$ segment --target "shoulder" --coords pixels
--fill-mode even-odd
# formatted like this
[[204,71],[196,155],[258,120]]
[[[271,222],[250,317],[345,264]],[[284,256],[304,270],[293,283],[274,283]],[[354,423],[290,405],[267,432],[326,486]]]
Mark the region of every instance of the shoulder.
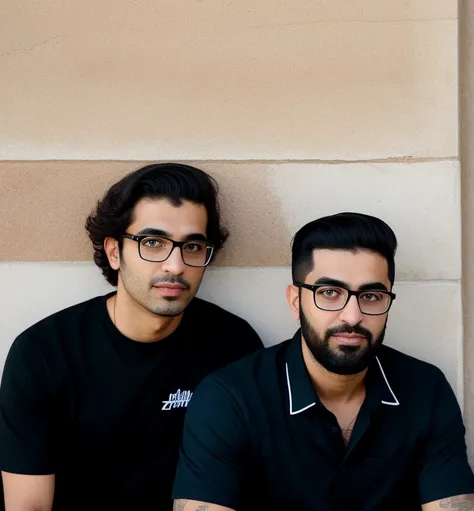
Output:
[[186,310],[185,314],[206,320],[212,320],[213,323],[218,325],[235,327],[234,326],[243,328],[250,326],[248,322],[241,317],[221,307],[214,303],[195,297]]
[[387,346],[383,346],[378,355],[383,374],[386,379],[388,384],[392,386],[395,393],[408,402],[432,404],[436,400],[440,393],[452,393],[452,390],[444,373],[440,368],[433,364],[401,352],[393,348]]
[[82,322],[93,316],[103,304],[105,300],[105,296],[99,296],[77,304],[70,306],[48,316],[29,327],[19,334],[12,346],[12,350],[18,351],[32,349],[43,351],[49,347],[57,344],[62,338],[69,337],[80,328]]
[[197,330],[201,329],[207,345],[216,347],[219,350],[223,349],[229,351],[230,361],[252,352],[257,349],[263,348],[263,342],[256,331],[247,320],[215,304],[199,298],[194,298],[185,313],[185,320],[188,325],[192,326],[193,330]]
[[254,395],[256,387],[261,389],[272,381],[276,381],[278,369],[289,345],[290,341],[289,339],[278,344],[258,350],[235,361],[213,372],[202,380],[198,386],[195,393],[200,393],[205,394],[212,388],[220,388],[222,392],[238,400]]
[[384,369],[394,374],[396,373],[400,378],[404,378],[408,376],[411,378],[420,378],[437,379],[444,373],[435,365],[407,354],[388,346],[382,346],[378,356],[383,365]]
[[277,363],[284,348],[284,342],[280,345],[264,348],[231,363],[209,374],[199,383],[191,398],[186,415],[186,423],[192,427],[201,428],[203,422],[213,422],[214,426],[221,430],[230,431],[235,428],[237,424],[249,426],[250,417],[256,402],[261,395],[273,395],[272,391],[268,392],[268,385],[272,388],[277,380]]

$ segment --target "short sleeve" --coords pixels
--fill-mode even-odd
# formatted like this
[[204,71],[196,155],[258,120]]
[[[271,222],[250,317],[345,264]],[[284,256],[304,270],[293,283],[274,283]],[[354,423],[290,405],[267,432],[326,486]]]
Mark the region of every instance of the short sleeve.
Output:
[[211,376],[204,379],[195,391],[187,410],[180,450],[180,454],[173,492],[173,498],[203,501],[239,510],[242,498],[246,460],[249,452],[249,434],[245,419],[239,406],[233,395],[226,389],[222,382]]
[[0,390],[0,470],[15,473],[35,475],[51,474],[55,472],[56,446],[59,433],[56,427],[56,413],[54,393],[47,367],[41,354],[28,338],[19,336],[10,349],[4,368]]
[[420,503],[423,504],[452,496],[474,493],[474,479],[472,471],[468,463],[465,438],[465,429],[462,418],[461,411],[453,391],[444,375],[440,372],[433,404],[434,408],[431,420],[429,435],[419,478],[419,487]]

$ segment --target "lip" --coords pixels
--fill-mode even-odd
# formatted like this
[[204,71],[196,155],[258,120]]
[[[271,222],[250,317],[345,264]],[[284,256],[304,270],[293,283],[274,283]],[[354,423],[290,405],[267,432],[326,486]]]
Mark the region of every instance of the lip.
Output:
[[186,289],[184,286],[177,284],[168,283],[164,283],[162,284],[157,285],[159,286],[154,286],[160,293],[161,294],[165,296],[174,297],[180,296]]
[[161,283],[163,284],[159,284],[156,286],[154,287],[161,288],[167,288],[176,289],[180,289],[184,290],[186,288],[180,284],[170,283]]
[[341,334],[337,334],[337,335],[330,336],[338,342],[338,343],[348,345],[359,345],[366,340],[366,337],[359,335]]

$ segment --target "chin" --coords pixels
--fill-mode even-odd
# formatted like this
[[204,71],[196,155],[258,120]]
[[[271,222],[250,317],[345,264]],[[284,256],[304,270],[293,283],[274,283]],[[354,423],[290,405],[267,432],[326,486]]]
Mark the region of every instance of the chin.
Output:
[[[354,375],[362,372],[368,367],[376,355],[376,350],[358,349],[354,349],[356,347],[352,347],[345,346],[346,350],[335,353],[332,365],[332,369],[336,374],[345,375]],[[351,347],[352,349],[346,349]]]
[[183,301],[177,299],[161,301],[152,305],[148,310],[157,316],[168,317],[175,317],[181,315],[187,307],[188,302],[183,303]]
[[155,309],[150,311],[156,316],[165,317],[176,317],[180,315],[181,315],[184,310],[184,308],[178,308],[170,309],[158,308],[160,309]]

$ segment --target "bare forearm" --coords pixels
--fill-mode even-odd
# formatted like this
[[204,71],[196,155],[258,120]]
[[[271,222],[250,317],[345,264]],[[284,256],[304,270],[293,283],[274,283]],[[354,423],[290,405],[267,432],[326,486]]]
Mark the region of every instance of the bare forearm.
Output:
[[5,498],[5,511],[52,511],[52,505],[40,503],[33,502],[26,500],[19,500],[13,501],[9,498]]
[[178,499],[174,501],[173,511],[234,511],[233,509],[226,507],[210,503],[191,500]]
[[53,503],[55,478],[54,475],[40,476],[25,475],[2,472],[2,476],[4,489],[5,511],[51,511]]
[[474,511],[474,494],[467,494],[465,495],[460,495],[447,498],[436,501],[426,504],[422,506],[422,511],[439,511],[443,509],[455,509],[459,510]]
[[10,503],[6,503],[5,511],[51,511],[52,507],[42,507],[35,504],[28,504],[24,503],[22,504],[14,505]]

